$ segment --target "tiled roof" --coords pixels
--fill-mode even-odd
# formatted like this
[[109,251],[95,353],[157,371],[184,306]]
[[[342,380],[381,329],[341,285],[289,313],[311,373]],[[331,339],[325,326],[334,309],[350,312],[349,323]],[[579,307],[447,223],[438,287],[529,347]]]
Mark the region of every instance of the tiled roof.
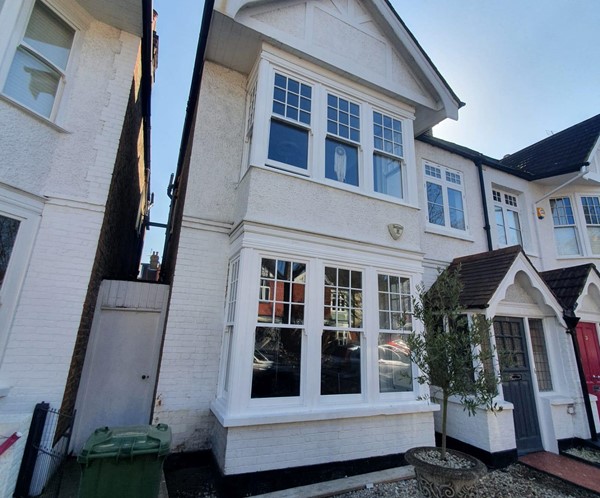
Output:
[[593,263],[589,263],[581,265],[542,272],[540,274],[544,280],[556,295],[564,309],[569,310],[573,310],[576,306],[579,298],[591,271],[598,273]]
[[589,160],[589,156],[600,135],[600,114],[552,135],[545,139],[503,158],[500,163],[520,172],[525,172],[533,175],[534,179],[539,179],[576,171]]
[[490,300],[517,257],[523,251],[519,245],[467,256],[454,259],[447,271],[455,271],[460,264],[460,276],[463,286],[460,297],[461,305],[466,309],[479,308],[486,308]]

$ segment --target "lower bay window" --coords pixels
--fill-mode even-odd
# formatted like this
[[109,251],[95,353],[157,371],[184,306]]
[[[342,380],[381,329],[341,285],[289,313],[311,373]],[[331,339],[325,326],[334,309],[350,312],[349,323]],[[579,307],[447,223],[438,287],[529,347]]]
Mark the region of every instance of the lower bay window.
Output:
[[[230,275],[227,318],[235,317],[235,321],[226,323],[227,351],[237,351],[234,357],[224,351],[221,395],[251,407],[280,406],[330,406],[333,400],[345,400],[353,404],[375,402],[381,397],[395,396],[398,401],[416,399],[410,354],[405,339],[412,328],[411,277],[378,271],[374,268],[329,264],[323,260],[261,255],[248,259],[261,267],[259,272],[249,266],[240,266],[238,279],[238,260],[233,260]],[[252,360],[251,380],[247,380],[247,373],[240,360],[241,355]],[[251,314],[253,323],[244,323],[243,317]],[[246,282],[246,290],[239,282]]]

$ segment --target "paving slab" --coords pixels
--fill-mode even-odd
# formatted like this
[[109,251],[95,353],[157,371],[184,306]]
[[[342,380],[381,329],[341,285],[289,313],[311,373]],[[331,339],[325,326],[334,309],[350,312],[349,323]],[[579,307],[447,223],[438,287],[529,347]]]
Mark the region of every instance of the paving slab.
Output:
[[547,452],[538,452],[526,455],[519,458],[519,462],[535,469],[557,477],[564,480],[586,489],[600,494],[600,468],[577,461],[568,457]]
[[414,478],[414,468],[411,466],[403,466],[390,469],[333,480],[264,494],[254,496],[253,498],[322,498],[357,490],[368,488],[378,484],[406,479]]

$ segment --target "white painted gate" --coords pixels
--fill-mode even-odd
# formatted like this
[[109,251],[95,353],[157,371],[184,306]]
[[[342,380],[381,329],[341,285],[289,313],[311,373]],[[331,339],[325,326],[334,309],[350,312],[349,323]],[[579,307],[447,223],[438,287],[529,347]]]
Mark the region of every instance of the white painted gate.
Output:
[[77,410],[71,447],[77,454],[91,433],[98,427],[149,424],[150,416],[158,370],[158,364],[169,290],[169,286],[143,282],[110,281],[106,280],[101,284],[76,403]]

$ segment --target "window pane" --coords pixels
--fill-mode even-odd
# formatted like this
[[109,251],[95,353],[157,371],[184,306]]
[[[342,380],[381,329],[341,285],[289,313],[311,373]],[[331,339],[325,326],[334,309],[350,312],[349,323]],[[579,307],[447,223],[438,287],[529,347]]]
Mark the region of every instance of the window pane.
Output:
[[450,217],[450,223],[452,228],[460,229],[465,231],[465,220],[463,208],[462,193],[459,191],[454,189],[448,188],[449,213]]
[[400,156],[402,156],[402,144],[401,123],[400,121],[389,116],[383,116],[379,113],[375,112],[373,113],[374,123],[374,148]]
[[443,200],[442,193],[442,186],[430,182],[426,182],[428,206],[428,219],[430,223],[436,224],[441,226],[445,225]]
[[347,184],[357,186],[359,185],[358,156],[358,148],[333,139],[329,138],[326,141],[326,155],[325,160],[326,174],[326,178],[338,181]]
[[328,96],[328,132],[355,141],[360,141],[360,123],[359,106],[350,102],[345,99],[336,97],[330,94]]
[[517,212],[511,210],[507,210],[506,215],[507,215],[508,229],[508,241],[509,245],[522,245],[521,229],[520,225],[519,216]]
[[580,254],[579,246],[575,229],[574,227],[560,227],[554,229],[555,240],[559,256],[560,255],[576,255]]
[[590,246],[593,254],[600,254],[600,226],[587,226],[588,237],[590,242]]
[[498,206],[495,206],[495,217],[496,221],[499,244],[503,246],[507,245],[507,239],[505,230],[504,213],[502,208]]
[[361,393],[361,387],[361,334],[357,332],[325,330],[322,336],[321,365],[321,395]]
[[57,72],[20,47],[16,52],[7,77],[3,91],[5,94],[45,117],[50,117],[61,76]]
[[1,288],[8,266],[10,258],[15,242],[20,223],[18,220],[0,215],[0,288]]
[[554,226],[568,225],[574,225],[575,222],[570,199],[566,197],[564,198],[550,199],[551,211],[552,211]]
[[553,389],[550,369],[548,360],[544,333],[541,319],[529,319],[529,323],[532,345],[535,367],[537,377],[538,385],[540,391],[550,391]]
[[402,334],[386,333],[379,334],[378,349],[379,379],[380,392],[401,392],[412,391],[412,373],[410,357],[410,350],[405,341],[406,336]]
[[74,30],[70,27],[41,2],[36,2],[30,18],[24,38],[24,42],[33,48],[39,53],[56,66],[64,70],[66,67],[74,36]]
[[600,199],[597,197],[582,197],[581,201],[587,225],[600,225]]
[[[276,73],[273,97],[273,113],[284,116],[292,120],[302,122],[310,126],[311,98],[311,91],[309,86],[302,84],[291,78]],[[300,97],[301,86],[302,88],[302,100]]]
[[401,163],[398,161],[381,155],[375,154],[373,159],[374,175],[374,190],[377,192],[393,196],[398,198],[402,198],[402,186]]
[[294,396],[300,396],[300,369],[301,357],[302,329],[287,329],[272,327],[256,327],[251,398],[258,398]]
[[308,163],[308,131],[304,129],[272,119],[270,132],[268,158],[283,163],[303,169],[307,169]]

